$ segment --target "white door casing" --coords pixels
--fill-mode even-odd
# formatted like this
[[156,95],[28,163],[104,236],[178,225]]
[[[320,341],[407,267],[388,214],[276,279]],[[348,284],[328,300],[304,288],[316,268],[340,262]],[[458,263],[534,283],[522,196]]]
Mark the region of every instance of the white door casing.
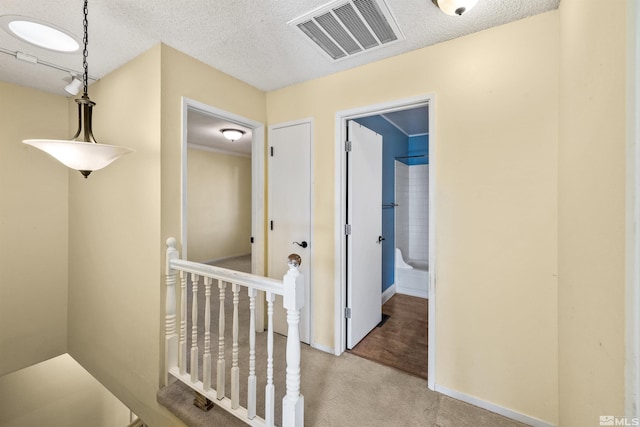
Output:
[[335,255],[334,282],[334,341],[333,354],[339,355],[346,350],[346,320],[344,314],[347,297],[346,284],[347,278],[345,226],[346,222],[346,155],[344,144],[347,138],[347,122],[353,119],[424,106],[429,106],[429,155],[430,159],[429,176],[429,297],[428,322],[429,327],[428,342],[429,349],[428,356],[428,388],[436,391],[437,327],[436,322],[437,294],[437,262],[436,245],[437,235],[436,231],[437,215],[437,162],[437,119],[436,95],[432,93],[401,99],[397,99],[335,112],[335,166],[336,176],[334,184],[335,207],[334,248]]
[[[194,109],[245,127],[252,129],[252,144],[251,153],[252,175],[251,179],[252,183],[252,208],[251,233],[253,241],[251,252],[251,273],[261,275],[265,274],[264,256],[264,243],[265,239],[264,226],[264,142],[264,124],[244,117],[203,103],[186,97],[181,97],[182,117],[182,139],[181,156],[182,160],[181,185],[181,235],[182,257],[187,260],[187,219],[188,185],[187,179],[188,113],[188,109]],[[256,332],[264,331],[264,292],[258,292],[256,308]]]
[[[311,144],[312,126],[310,121],[274,125],[269,127],[268,175],[268,277],[281,279],[287,270],[287,257],[294,252],[302,257],[300,268],[305,282],[305,305],[301,311],[300,328],[300,337],[303,342],[310,343],[310,331],[311,249],[312,245],[311,236]],[[282,304],[282,300],[279,296],[276,300],[274,316],[274,332],[286,335],[287,331],[286,314]]]
[[347,304],[349,315],[347,319],[347,346],[350,350],[381,321],[382,313],[381,309],[382,225],[382,136],[353,121],[349,121],[348,126],[350,150],[347,154],[348,172],[348,184],[347,219],[350,229],[347,239]]

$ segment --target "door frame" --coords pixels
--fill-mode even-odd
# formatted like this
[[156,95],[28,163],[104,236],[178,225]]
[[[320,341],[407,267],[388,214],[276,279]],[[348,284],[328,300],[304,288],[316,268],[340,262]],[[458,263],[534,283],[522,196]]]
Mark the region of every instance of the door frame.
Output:
[[626,282],[625,287],[626,333],[625,396],[625,415],[629,417],[640,417],[640,261],[638,257],[640,253],[640,123],[637,116],[640,112],[640,85],[637,80],[640,75],[640,7],[633,2],[627,2],[627,68],[626,82],[628,98],[626,107],[627,113],[626,146],[626,165],[628,170],[626,175],[627,193],[625,228],[626,228]]
[[[266,245],[264,223],[265,217],[264,208],[265,204],[264,183],[264,145],[265,137],[264,124],[244,117],[183,96],[181,100],[182,115],[181,156],[181,234],[182,258],[187,259],[187,152],[188,144],[187,133],[188,117],[187,113],[188,109],[194,109],[220,118],[252,130],[252,150],[251,154],[252,176],[252,195],[251,234],[254,240],[252,244],[251,269],[252,274],[264,276],[265,268],[265,249]],[[256,330],[261,332],[264,328],[263,304],[257,304]]]
[[[310,176],[309,183],[310,210],[309,219],[309,259],[305,260],[303,258],[302,262],[308,262],[309,277],[305,277],[306,287],[309,291],[305,293],[305,299],[304,303],[308,310],[307,321],[309,344],[312,348],[317,346],[314,340],[314,320],[313,297],[313,283],[312,279],[313,273],[313,264],[311,261],[313,258],[315,237],[314,236],[313,218],[314,206],[314,166],[314,119],[311,117],[297,120],[272,124],[268,126],[268,137],[271,141],[271,134],[274,129],[293,126],[303,124],[309,124],[310,140],[309,153],[310,157],[309,172]],[[268,206],[268,213],[270,218],[271,210]],[[266,248],[270,244],[266,241]],[[266,175],[270,175],[268,169]],[[270,199],[267,194],[267,201]],[[264,163],[268,163],[267,158]]]
[[345,316],[346,298],[346,241],[345,237],[346,211],[346,161],[345,144],[347,132],[347,121],[359,118],[429,105],[429,152],[430,156],[429,181],[429,286],[428,322],[429,328],[428,343],[429,349],[427,362],[428,366],[428,386],[430,390],[435,390],[436,342],[436,257],[436,188],[436,122],[435,118],[436,110],[435,94],[427,94],[414,97],[390,101],[336,112],[335,117],[335,167],[336,175],[334,192],[335,196],[335,225],[334,314],[334,355],[341,355],[346,349],[346,320]]

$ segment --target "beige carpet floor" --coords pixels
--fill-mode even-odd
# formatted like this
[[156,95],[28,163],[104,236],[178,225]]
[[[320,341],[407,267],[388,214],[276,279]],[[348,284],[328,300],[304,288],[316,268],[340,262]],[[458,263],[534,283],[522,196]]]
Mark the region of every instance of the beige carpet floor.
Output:
[[[437,427],[512,427],[525,425],[501,416],[429,390],[426,380],[410,375],[392,367],[384,366],[345,352],[339,357],[301,345],[302,384],[301,391],[305,399],[305,426],[310,427]],[[230,427],[247,425],[218,407],[204,413],[193,405],[194,393],[190,388],[177,381],[158,391],[157,400],[190,427],[219,426]],[[248,344],[248,299],[245,294],[241,294],[240,311],[240,365],[241,377],[240,404],[246,406],[246,381],[248,369],[247,352]],[[281,373],[274,378],[276,390],[276,425],[281,425],[281,402],[285,392],[284,361],[286,338],[276,334],[274,339],[275,371]],[[266,382],[266,332],[257,335],[258,415],[264,416],[264,386]],[[228,291],[225,303],[227,331],[231,329],[232,308]],[[212,352],[217,355],[217,330],[212,332]],[[226,354],[227,366],[231,365],[230,344],[228,340]],[[199,300],[199,319],[203,319],[204,301]],[[217,305],[213,304],[211,319],[218,319]],[[223,267],[233,264],[234,260],[227,260]],[[198,340],[201,346],[203,338],[201,333]],[[215,385],[215,366],[214,362],[213,381]],[[213,296],[217,298],[217,290],[213,290]],[[231,392],[227,386],[227,396]]]

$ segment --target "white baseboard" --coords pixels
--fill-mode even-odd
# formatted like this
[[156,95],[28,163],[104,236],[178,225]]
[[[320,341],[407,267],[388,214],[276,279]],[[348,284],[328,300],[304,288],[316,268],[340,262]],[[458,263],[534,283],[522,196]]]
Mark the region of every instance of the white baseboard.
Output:
[[382,305],[384,305],[396,292],[396,286],[397,285],[393,284],[387,288],[382,294]]
[[210,264],[223,261],[234,258],[251,255],[251,253],[246,253],[244,254],[239,254],[222,257],[208,260],[206,261],[197,261],[200,263],[206,264]]
[[419,290],[415,289],[405,288],[398,287],[396,290],[397,293],[402,294],[428,299],[428,290]]
[[438,392],[450,397],[473,405],[490,411],[502,415],[506,417],[526,424],[535,427],[556,427],[555,425],[544,421],[495,404],[480,399],[436,384],[435,389]]
[[319,344],[313,342],[309,345],[313,348],[333,355],[338,355],[333,348]]

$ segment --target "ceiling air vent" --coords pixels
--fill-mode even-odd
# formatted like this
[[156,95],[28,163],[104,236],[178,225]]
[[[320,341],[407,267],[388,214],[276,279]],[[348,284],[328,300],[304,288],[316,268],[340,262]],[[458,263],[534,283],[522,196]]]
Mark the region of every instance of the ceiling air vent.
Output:
[[397,25],[389,9],[383,0],[339,0],[326,5],[307,14],[290,21],[289,24],[297,28],[327,55],[335,61],[388,45],[399,40],[403,40],[404,36]]

